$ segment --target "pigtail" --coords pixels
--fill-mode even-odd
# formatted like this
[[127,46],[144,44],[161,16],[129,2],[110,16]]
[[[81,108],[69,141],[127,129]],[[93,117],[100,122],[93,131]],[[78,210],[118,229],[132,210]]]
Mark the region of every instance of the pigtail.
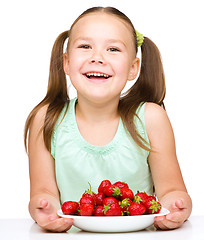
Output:
[[140,93],[142,100],[146,102],[152,102],[164,107],[164,105],[163,101],[166,93],[165,78],[160,53],[157,47],[149,38],[145,37],[143,43],[141,47],[142,55],[142,59],[141,70],[140,75],[136,83],[137,90],[140,89],[139,93]]
[[160,53],[157,47],[149,38],[145,37],[143,43],[141,47],[142,55],[142,61],[140,73],[139,77],[133,86],[129,90],[126,95],[121,97],[119,105],[119,111],[122,119],[127,129],[137,144],[144,149],[150,151],[148,144],[142,137],[135,128],[134,121],[135,116],[138,118],[136,111],[139,106],[142,102],[152,102],[164,107],[163,101],[166,93],[165,80],[163,68]]
[[32,122],[32,121],[36,114],[42,107],[46,105],[48,106],[43,128],[42,128],[44,139],[45,145],[50,152],[51,150],[51,139],[55,125],[60,114],[66,102],[68,110],[69,98],[67,88],[67,84],[66,77],[63,66],[63,54],[64,44],[65,40],[69,37],[69,31],[65,31],[59,35],[54,44],[52,51],[50,65],[49,77],[47,93],[45,97],[31,112],[28,117],[26,121],[24,135],[24,142],[27,151],[27,139],[28,131]]
[[61,99],[62,101],[62,97],[66,98],[63,100],[67,100],[67,86],[66,77],[63,66],[63,57],[64,43],[67,38],[68,38],[69,32],[70,31],[65,31],[59,35],[54,44],[51,55],[49,77],[47,94],[45,98],[52,101],[55,100]]

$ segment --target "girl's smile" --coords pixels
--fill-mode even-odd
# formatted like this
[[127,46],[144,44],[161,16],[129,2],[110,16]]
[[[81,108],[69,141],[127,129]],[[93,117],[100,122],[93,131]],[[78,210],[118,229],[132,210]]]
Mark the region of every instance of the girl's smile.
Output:
[[98,83],[102,83],[108,81],[108,78],[109,80],[112,76],[108,74],[100,72],[96,72],[92,71],[93,72],[88,72],[84,74],[83,75],[91,82]]
[[132,80],[136,77],[139,66],[139,61],[136,57],[135,52],[131,50],[134,49],[132,36],[129,27],[121,20],[109,14],[101,13],[97,14],[90,14],[80,19],[73,27],[69,41],[67,55],[65,55],[64,67],[67,74],[68,74],[73,85],[76,88],[78,97],[82,96],[87,98],[97,100],[110,99],[115,98],[119,99],[121,91],[125,87],[127,80]]

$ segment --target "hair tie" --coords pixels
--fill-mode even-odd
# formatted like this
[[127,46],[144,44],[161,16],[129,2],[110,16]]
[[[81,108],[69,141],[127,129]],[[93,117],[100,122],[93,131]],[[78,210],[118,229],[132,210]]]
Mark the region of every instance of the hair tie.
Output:
[[137,44],[139,48],[143,43],[144,39],[144,38],[143,34],[140,33],[136,30],[135,29],[137,38]]

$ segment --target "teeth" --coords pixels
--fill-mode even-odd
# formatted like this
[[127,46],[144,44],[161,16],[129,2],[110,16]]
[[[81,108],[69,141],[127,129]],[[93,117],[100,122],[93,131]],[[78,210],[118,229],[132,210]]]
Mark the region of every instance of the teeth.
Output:
[[85,74],[89,77],[93,76],[98,77],[103,77],[107,78],[110,76],[105,74],[99,73],[93,73],[89,72],[91,73],[87,73]]

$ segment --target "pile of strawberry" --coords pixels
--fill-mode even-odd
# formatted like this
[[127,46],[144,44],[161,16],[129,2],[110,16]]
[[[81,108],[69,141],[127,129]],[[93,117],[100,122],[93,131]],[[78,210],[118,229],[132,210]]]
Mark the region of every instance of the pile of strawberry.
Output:
[[152,214],[159,213],[161,209],[161,204],[157,201],[155,196],[148,195],[144,192],[138,192],[134,195],[133,191],[129,187],[127,183],[121,182],[119,181],[113,184],[108,180],[103,180],[100,184],[98,188],[98,192],[96,195],[91,189],[91,184],[90,189],[84,192],[79,202],[71,201],[67,201],[63,203],[61,209],[64,214],[68,215],[91,216],[130,216],[148,214]]

